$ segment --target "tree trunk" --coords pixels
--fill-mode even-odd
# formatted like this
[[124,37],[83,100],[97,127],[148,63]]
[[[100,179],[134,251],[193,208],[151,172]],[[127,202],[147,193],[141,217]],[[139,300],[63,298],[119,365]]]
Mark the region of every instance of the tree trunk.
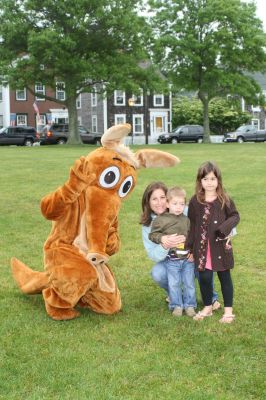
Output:
[[68,139],[67,144],[73,145],[74,144],[82,144],[78,128],[77,110],[76,105],[76,96],[72,96],[67,99],[66,104],[68,109],[69,123],[69,135]]
[[210,143],[210,137],[209,118],[209,101],[208,94],[199,91],[198,96],[201,101],[203,105],[203,125],[204,129],[203,142],[206,143]]

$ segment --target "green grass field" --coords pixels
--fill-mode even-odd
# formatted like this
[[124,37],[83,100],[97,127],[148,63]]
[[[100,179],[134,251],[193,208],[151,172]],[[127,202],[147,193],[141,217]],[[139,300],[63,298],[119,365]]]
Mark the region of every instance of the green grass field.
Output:
[[[43,270],[42,246],[51,228],[51,223],[43,218],[40,212],[39,203],[42,196],[55,189],[67,179],[69,169],[75,159],[96,148],[92,146],[70,147],[58,146],[25,148],[21,147],[0,147],[1,174],[0,179],[0,263],[1,267],[0,316],[0,400],[66,400],[70,399],[89,400],[201,400],[265,399],[265,270],[266,254],[265,237],[266,215],[266,144],[246,144],[189,144],[154,146],[154,148],[169,151],[180,157],[181,163],[177,168],[140,170],[137,187],[128,199],[124,202],[119,216],[122,247],[119,253],[111,258],[110,265],[115,273],[122,295],[123,311],[114,316],[101,316],[87,310],[81,310],[81,317],[73,321],[55,322],[46,315],[41,295],[25,296],[19,291],[11,277],[9,263],[12,256],[17,257],[34,269]],[[198,323],[186,317],[174,318],[168,311],[163,291],[156,286],[150,277],[151,261],[146,257],[141,240],[141,228],[138,223],[141,197],[144,189],[152,180],[161,180],[170,185],[181,185],[186,189],[189,197],[193,194],[196,171],[199,165],[208,159],[216,161],[222,170],[224,186],[235,201],[241,217],[237,236],[234,240],[235,266],[233,272],[236,321],[231,325],[221,325],[218,321],[223,311],[217,312],[213,317]],[[221,298],[220,288],[217,280],[216,287]]]

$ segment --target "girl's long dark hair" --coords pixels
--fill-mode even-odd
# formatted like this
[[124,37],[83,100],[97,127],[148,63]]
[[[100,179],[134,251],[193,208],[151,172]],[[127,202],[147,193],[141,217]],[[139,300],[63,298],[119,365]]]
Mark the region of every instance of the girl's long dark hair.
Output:
[[150,198],[153,192],[158,189],[162,189],[166,195],[167,191],[167,187],[164,183],[157,181],[159,182],[152,182],[152,183],[148,185],[143,194],[142,201],[142,213],[140,219],[140,224],[147,226],[151,224],[152,219],[151,215],[152,211],[150,207]]
[[205,202],[205,192],[202,186],[201,180],[207,175],[212,172],[213,172],[218,181],[218,185],[216,190],[217,192],[217,196],[220,202],[221,202],[222,208],[226,205],[229,206],[230,202],[229,196],[227,194],[223,186],[222,182],[222,178],[220,170],[216,164],[210,161],[207,161],[200,166],[198,170],[196,181],[196,185],[195,192],[198,202],[202,203],[203,205]]

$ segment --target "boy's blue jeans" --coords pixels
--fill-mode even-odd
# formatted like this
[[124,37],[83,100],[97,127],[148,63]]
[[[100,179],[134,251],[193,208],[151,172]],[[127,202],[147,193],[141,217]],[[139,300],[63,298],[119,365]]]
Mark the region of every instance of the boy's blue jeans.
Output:
[[[165,260],[161,261],[154,265],[151,271],[151,275],[156,284],[157,284],[162,288],[169,294],[168,283],[168,279],[167,272],[165,264]],[[213,281],[213,290],[212,303],[218,299],[218,295],[216,291],[214,289],[214,279]],[[196,278],[199,279],[199,275],[198,271],[194,271],[195,275]],[[214,273],[213,276],[214,278]]]
[[167,273],[168,281],[169,305],[169,309],[172,310],[177,306],[183,309],[190,307],[196,308],[196,296],[195,285],[194,264],[186,259],[178,260],[169,259],[167,258],[164,262]]

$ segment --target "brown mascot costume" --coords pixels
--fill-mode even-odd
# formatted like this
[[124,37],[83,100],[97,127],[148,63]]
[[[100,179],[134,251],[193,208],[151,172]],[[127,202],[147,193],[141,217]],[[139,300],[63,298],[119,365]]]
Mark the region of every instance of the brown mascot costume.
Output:
[[66,320],[76,318],[80,313],[73,307],[78,306],[88,308],[98,313],[111,314],[118,312],[121,308],[121,297],[113,274],[108,264],[108,257],[119,251],[118,215],[121,202],[133,189],[136,183],[136,169],[143,167],[166,167],[176,165],[179,161],[175,156],[158,150],[142,149],[134,154],[127,147],[122,144],[124,137],[130,133],[131,127],[128,123],[110,127],[101,138],[102,147],[77,160],[71,169],[69,179],[54,192],[44,197],[41,202],[41,210],[46,219],[52,220],[52,230],[44,245],[44,272],[39,272],[31,269],[16,258],[12,258],[11,265],[14,278],[23,293],[30,294],[42,293],[48,315],[55,320]]

